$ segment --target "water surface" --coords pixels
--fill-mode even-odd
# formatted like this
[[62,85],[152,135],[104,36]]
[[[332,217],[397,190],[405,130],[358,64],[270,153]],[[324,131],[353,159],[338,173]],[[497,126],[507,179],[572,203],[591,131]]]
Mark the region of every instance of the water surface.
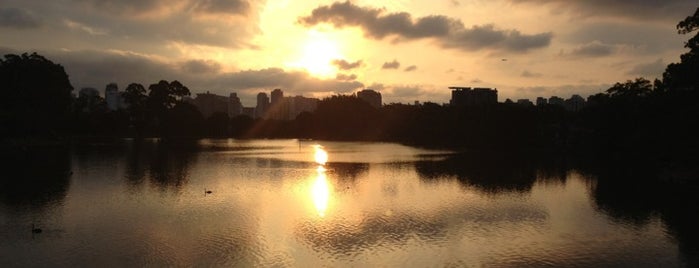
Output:
[[[387,143],[323,142],[289,140],[206,140],[189,143],[149,140],[81,144],[65,149],[48,150],[41,155],[25,154],[12,166],[17,172],[4,182],[0,195],[0,267],[29,266],[248,266],[301,267],[340,266],[373,267],[477,266],[500,267],[545,266],[582,266],[677,267],[694,265],[696,259],[696,231],[687,227],[692,221],[679,220],[650,197],[649,205],[639,201],[648,189],[623,186],[598,179],[597,175],[550,162],[523,157],[471,154],[467,156],[446,151],[427,150]],[[43,229],[41,233],[31,233],[32,224]]]

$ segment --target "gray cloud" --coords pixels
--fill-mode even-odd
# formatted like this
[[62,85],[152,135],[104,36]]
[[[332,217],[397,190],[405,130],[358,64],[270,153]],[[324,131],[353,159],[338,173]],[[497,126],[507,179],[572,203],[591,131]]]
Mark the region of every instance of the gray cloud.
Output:
[[213,74],[217,73],[221,69],[221,65],[217,62],[210,60],[190,60],[183,63],[182,66],[183,71],[196,74]]
[[411,65],[404,69],[405,72],[411,72],[417,70],[417,66],[415,65]]
[[690,14],[697,6],[696,0],[615,0],[613,1],[605,0],[510,0],[510,2],[519,3],[524,3],[536,5],[550,5],[554,7],[556,12],[565,12],[580,17],[603,17],[626,18],[644,21],[651,19],[658,20],[656,19],[677,21]]
[[670,24],[617,23],[611,22],[590,22],[582,24],[569,35],[561,38],[562,41],[573,43],[584,43],[599,42],[605,44],[629,47],[642,54],[655,53],[675,49],[687,38],[677,34],[674,28],[674,22]]
[[342,70],[349,70],[354,69],[359,67],[363,64],[362,60],[359,60],[355,62],[350,62],[346,60],[342,59],[336,59],[332,61],[332,64],[336,66]]
[[40,26],[41,24],[40,20],[32,13],[26,10],[17,8],[6,8],[2,7],[4,8],[0,8],[0,27],[7,27],[20,29],[35,28]]
[[246,1],[242,0],[202,0],[200,1],[196,1],[192,3],[193,10],[201,12],[217,14],[221,13],[226,14],[247,14],[250,8],[250,4]]
[[383,63],[382,68],[383,69],[398,69],[400,67],[400,63],[396,60],[394,59],[393,61],[389,62],[387,62]]
[[[28,8],[43,19],[50,29],[52,42],[55,47],[72,47],[76,45],[70,40],[80,40],[83,47],[115,47],[121,49],[143,52],[145,47],[159,50],[146,52],[162,54],[163,46],[178,43],[233,48],[252,48],[251,38],[260,32],[258,25],[260,0],[232,0],[228,1],[216,0],[197,1],[191,0],[65,0],[48,1],[26,0],[17,3],[18,7]],[[96,29],[105,34],[98,38],[84,38],[86,33],[92,35],[89,29]],[[81,34],[75,29],[82,29]]]
[[544,75],[540,73],[531,72],[527,70],[524,70],[521,75],[522,77],[531,78],[536,78],[541,77]]
[[347,81],[352,81],[357,79],[357,75],[353,74],[346,74],[338,73],[336,76],[336,80]]
[[616,52],[616,48],[612,45],[604,44],[597,41],[590,43],[579,46],[573,49],[569,54],[573,56],[588,57],[599,57],[608,56]]
[[412,40],[430,38],[437,40],[442,47],[468,51],[484,49],[491,49],[515,52],[525,52],[531,49],[546,47],[550,44],[553,35],[549,32],[530,35],[523,34],[517,30],[506,30],[498,29],[493,25],[472,26],[471,28],[466,28],[461,20],[440,15],[432,15],[413,19],[411,15],[405,12],[384,14],[386,10],[359,6],[348,1],[334,3],[328,6],[321,6],[313,10],[311,15],[299,18],[299,22],[307,26],[311,26],[321,23],[330,23],[337,27],[348,27],[355,26],[363,28],[366,36],[376,39],[382,39],[388,36],[397,36],[399,41],[403,39]]
[[656,61],[637,65],[627,72],[627,74],[632,75],[636,75],[645,76],[649,78],[656,78],[661,77],[666,67],[666,63],[663,63],[662,59],[657,59]]

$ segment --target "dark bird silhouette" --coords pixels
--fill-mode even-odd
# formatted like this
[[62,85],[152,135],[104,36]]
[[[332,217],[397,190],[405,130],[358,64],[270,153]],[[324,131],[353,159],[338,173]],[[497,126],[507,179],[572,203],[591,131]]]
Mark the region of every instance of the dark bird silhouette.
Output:
[[508,59],[505,58],[501,59],[501,61],[508,61],[506,60]]
[[213,192],[210,190],[206,190],[206,187],[205,190],[205,194],[210,194]]
[[42,229],[40,228],[36,228],[34,224],[32,224],[32,227],[31,232],[36,234],[37,233],[41,233],[42,231]]

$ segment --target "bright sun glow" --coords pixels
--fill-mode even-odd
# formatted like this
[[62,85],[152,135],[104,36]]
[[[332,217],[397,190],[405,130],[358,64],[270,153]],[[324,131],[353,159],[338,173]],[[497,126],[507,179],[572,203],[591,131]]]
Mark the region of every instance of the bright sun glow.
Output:
[[324,217],[327,209],[330,197],[330,186],[327,180],[325,172],[319,169],[315,180],[311,188],[311,197],[315,206],[317,212],[320,217]]
[[314,158],[315,162],[321,165],[325,165],[325,164],[328,160],[328,155],[326,151],[319,145],[314,145],[313,147],[315,151],[314,156]]
[[335,41],[330,39],[321,33],[313,31],[309,33],[309,36],[303,47],[299,60],[292,64],[293,66],[305,69],[312,75],[320,77],[330,77],[335,75],[336,69],[331,62],[334,60],[343,58],[338,45]]

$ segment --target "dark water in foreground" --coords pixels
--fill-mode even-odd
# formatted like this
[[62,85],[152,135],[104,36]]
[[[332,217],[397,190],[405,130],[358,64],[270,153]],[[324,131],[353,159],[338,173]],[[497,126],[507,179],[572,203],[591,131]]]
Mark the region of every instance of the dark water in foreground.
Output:
[[[680,267],[697,265],[697,207],[693,189],[667,189],[641,179],[626,171],[618,173],[604,169],[570,167],[558,159],[502,155],[454,154],[383,143],[351,143],[286,140],[267,141],[206,140],[190,144],[149,141],[75,145],[70,149],[48,149],[40,154],[22,154],[4,159],[7,165],[0,192],[0,267],[55,266],[229,266],[317,267],[321,266],[390,267],[463,266],[512,267],[531,266],[582,267]],[[41,233],[31,233],[32,224],[43,229]],[[324,153],[329,161],[322,166]]]

